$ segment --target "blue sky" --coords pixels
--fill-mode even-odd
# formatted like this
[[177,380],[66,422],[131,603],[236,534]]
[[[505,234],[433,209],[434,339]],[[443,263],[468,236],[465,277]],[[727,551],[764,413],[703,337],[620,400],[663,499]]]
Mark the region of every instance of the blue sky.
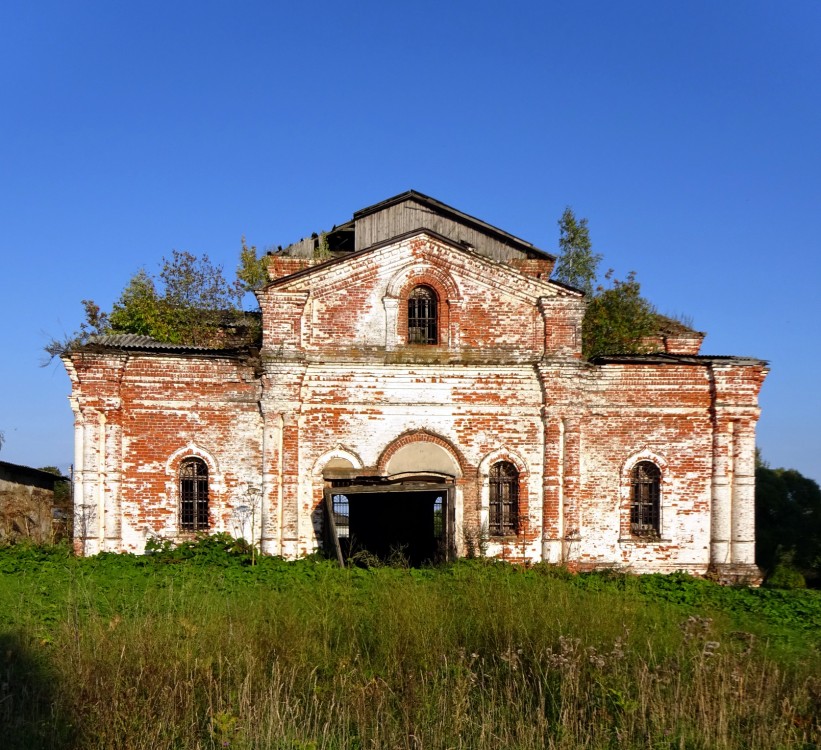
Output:
[[635,269],[644,293],[662,313],[690,315],[696,327],[708,333],[702,352],[769,359],[772,370],[762,392],[758,440],[765,459],[821,480],[821,354],[818,244],[821,237],[821,3],[743,0],[668,2],[302,2],[5,2],[0,5],[0,320],[0,428],[7,438],[0,459],[34,466],[71,464],[73,439],[68,380],[60,364],[40,368],[47,339],[77,329],[86,297],[107,309],[140,266],[152,271],[173,248],[207,254],[233,275],[242,235],[260,247],[283,245],[347,219],[354,211],[412,187],[550,250],[557,249],[557,220],[566,205],[589,219],[594,247],[620,278]]

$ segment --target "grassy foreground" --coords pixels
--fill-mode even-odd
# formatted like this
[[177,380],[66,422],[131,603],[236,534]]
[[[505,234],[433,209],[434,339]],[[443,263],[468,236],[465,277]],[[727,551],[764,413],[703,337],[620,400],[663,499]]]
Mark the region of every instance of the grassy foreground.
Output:
[[731,590],[685,576],[572,575],[544,565],[525,569],[483,560],[458,562],[438,569],[343,569],[316,559],[290,563],[266,557],[252,567],[246,556],[230,553],[228,540],[212,539],[186,550],[143,557],[108,555],[78,560],[61,548],[0,548],[0,746],[7,748],[271,748],[286,750],[393,748],[423,749],[468,748],[817,748],[821,742],[821,591]]

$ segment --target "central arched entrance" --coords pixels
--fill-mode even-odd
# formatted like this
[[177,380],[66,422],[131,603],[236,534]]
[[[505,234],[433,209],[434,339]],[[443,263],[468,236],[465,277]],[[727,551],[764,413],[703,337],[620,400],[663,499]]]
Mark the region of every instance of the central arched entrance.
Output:
[[402,561],[414,566],[439,563],[451,557],[452,526],[451,519],[453,484],[435,480],[403,481],[395,483],[349,484],[326,489],[326,504],[330,547],[335,549],[341,562],[372,556],[386,562]]
[[367,477],[357,472],[326,471],[325,507],[326,525],[326,543],[344,565],[348,560],[367,559],[371,556],[386,562],[406,562],[413,566],[439,563],[454,556],[456,479],[461,475],[460,464],[441,438],[424,435],[412,435],[396,440],[382,455],[377,472]]

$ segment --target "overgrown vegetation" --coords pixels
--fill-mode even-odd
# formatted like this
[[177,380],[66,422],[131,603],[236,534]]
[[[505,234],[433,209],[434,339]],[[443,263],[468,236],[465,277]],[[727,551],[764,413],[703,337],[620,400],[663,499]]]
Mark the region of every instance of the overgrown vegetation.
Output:
[[606,288],[600,285],[588,304],[582,326],[583,352],[587,358],[610,354],[644,353],[648,351],[646,340],[658,330],[658,320],[654,307],[640,294],[640,286],[634,272],[630,272],[624,282],[613,278],[613,271],[608,271],[604,278],[612,284]]
[[658,331],[659,321],[655,308],[641,294],[635,272],[631,271],[623,281],[615,278],[613,269],[608,270],[604,277],[606,284],[598,284],[598,269],[603,255],[593,253],[587,218],[577,219],[569,206],[558,221],[560,231],[559,252],[554,274],[556,280],[584,291],[588,298],[588,304],[583,323],[583,355],[587,358],[606,355],[644,353],[648,351],[647,340]]
[[242,292],[252,292],[261,288],[268,282],[268,261],[264,252],[259,256],[256,246],[247,244],[244,235],[242,240],[239,263],[237,270],[237,278]]
[[241,301],[245,292],[261,287],[265,277],[265,259],[257,257],[256,247],[247,246],[243,238],[237,277],[232,283],[227,280],[221,266],[213,264],[207,255],[196,256],[186,251],[173,250],[170,257],[164,257],[156,276],[142,268],[132,277],[108,314],[92,300],[82,300],[85,316],[78,331],[62,339],[53,339],[46,347],[46,351],[52,358],[85,344],[94,336],[113,334],[136,334],[150,337],[164,343],[217,347],[228,347],[256,343],[259,336],[259,322],[241,310]]
[[252,567],[246,551],[225,536],[173,549],[161,546],[145,557],[111,554],[78,560],[61,548],[14,547],[0,550],[0,723],[7,748],[398,748],[810,748],[821,742],[821,657],[821,594],[809,591],[733,590],[682,575],[633,577],[605,573],[574,576],[548,565],[522,568],[489,561],[461,561],[439,569],[344,569],[320,559],[289,563],[265,557]]
[[558,222],[560,232],[559,239],[559,252],[554,273],[555,279],[581,290],[590,297],[594,292],[598,273],[598,267],[602,259],[602,255],[593,253],[589,232],[588,219],[582,218],[577,220],[571,207],[566,207]]

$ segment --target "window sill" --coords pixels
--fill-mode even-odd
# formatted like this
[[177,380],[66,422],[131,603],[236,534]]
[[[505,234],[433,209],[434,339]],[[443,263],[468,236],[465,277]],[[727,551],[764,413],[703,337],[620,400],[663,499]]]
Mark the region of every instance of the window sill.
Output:
[[622,545],[634,545],[638,546],[662,544],[669,544],[673,543],[673,539],[658,537],[627,537],[618,539],[618,543]]

